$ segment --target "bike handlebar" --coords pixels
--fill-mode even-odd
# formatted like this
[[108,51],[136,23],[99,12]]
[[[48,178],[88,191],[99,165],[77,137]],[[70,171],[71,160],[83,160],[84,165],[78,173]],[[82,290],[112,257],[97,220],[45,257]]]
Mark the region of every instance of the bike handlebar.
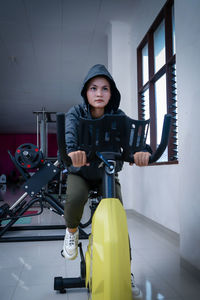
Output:
[[[66,151],[65,134],[65,113],[57,113],[56,117],[57,119],[57,140],[59,152],[60,157],[65,166],[69,167],[72,163],[71,158],[67,155]],[[170,131],[171,120],[171,116],[170,114],[166,114],[164,118],[162,134],[161,139],[161,141],[156,151],[150,156],[149,160],[149,164],[156,162],[162,155],[164,152],[168,144],[169,135]],[[122,160],[129,162],[134,162],[133,155],[133,154],[124,157],[122,153],[121,157],[120,158],[120,154],[118,152],[117,159]]]
[[162,155],[164,152],[168,144],[170,130],[171,124],[171,118],[172,118],[170,114],[166,114],[164,118],[163,127],[162,132],[161,141],[158,147],[154,153],[150,156],[149,160],[149,164],[156,162]]

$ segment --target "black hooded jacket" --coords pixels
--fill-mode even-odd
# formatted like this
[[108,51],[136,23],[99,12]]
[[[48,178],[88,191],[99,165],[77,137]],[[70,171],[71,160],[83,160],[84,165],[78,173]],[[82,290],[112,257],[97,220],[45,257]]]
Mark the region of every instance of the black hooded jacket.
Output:
[[[111,89],[111,97],[108,104],[105,108],[105,113],[121,115],[126,115],[123,111],[119,109],[120,101],[121,97],[119,92],[111,75],[105,67],[104,65],[98,64],[92,67],[89,71],[83,83],[83,86],[81,91],[81,95],[84,100],[82,104],[76,105],[71,108],[66,115],[66,143],[67,153],[73,152],[78,150],[78,131],[79,121],[80,117],[88,118],[91,119],[92,117],[90,113],[90,107],[87,100],[86,94],[88,81],[97,76],[103,76],[109,81]],[[101,180],[102,176],[102,168],[98,168],[99,162],[92,162],[89,166],[85,166],[78,168],[71,166],[69,169],[70,173],[78,174],[88,180],[96,181]],[[119,172],[122,168],[123,164],[121,161],[117,163],[116,172]]]

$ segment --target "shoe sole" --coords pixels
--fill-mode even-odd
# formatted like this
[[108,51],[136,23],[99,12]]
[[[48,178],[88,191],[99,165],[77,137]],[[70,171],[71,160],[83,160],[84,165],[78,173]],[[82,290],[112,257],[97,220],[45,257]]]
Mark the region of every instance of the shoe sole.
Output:
[[77,252],[75,255],[76,256],[70,256],[65,250],[61,250],[61,256],[66,259],[71,260],[77,259],[76,258],[78,254]]

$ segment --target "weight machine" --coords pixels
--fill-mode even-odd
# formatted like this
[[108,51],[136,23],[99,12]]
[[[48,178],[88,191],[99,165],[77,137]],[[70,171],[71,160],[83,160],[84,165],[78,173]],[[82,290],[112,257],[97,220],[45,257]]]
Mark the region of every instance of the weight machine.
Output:
[[[25,180],[23,185],[24,193],[11,207],[6,203],[0,207],[0,223],[5,220],[10,220],[5,226],[0,226],[0,242],[11,242],[34,241],[64,240],[64,235],[29,236],[9,237],[3,235],[8,231],[37,230],[46,230],[65,229],[65,225],[52,225],[22,226],[17,226],[13,227],[17,220],[23,217],[24,219],[24,213],[28,211],[30,208],[34,207],[36,203],[39,204],[39,212],[27,215],[27,217],[39,215],[43,212],[46,203],[48,204],[48,208],[62,217],[64,216],[64,207],[62,203],[52,195],[45,190],[47,184],[58,176],[59,176],[63,169],[62,163],[57,160],[54,164],[49,161],[45,161],[42,152],[34,144],[23,144],[17,148],[14,156],[9,152],[10,157],[14,164]],[[94,199],[98,196],[93,193],[90,198],[95,200],[91,202],[91,215],[88,221],[80,226],[79,230],[81,239],[88,239],[88,234],[83,229],[91,223],[91,219],[98,202]],[[37,167],[37,171],[31,176],[27,169],[31,170]]]
[[[0,242],[10,242],[33,241],[64,240],[64,233],[63,235],[23,236],[5,236],[5,233],[9,231],[38,230],[52,230],[65,229],[65,225],[59,225],[13,226],[20,218],[36,216],[42,214],[45,207],[62,217],[64,216],[64,206],[61,201],[62,184],[61,182],[63,174],[66,170],[63,165],[62,162],[57,160],[53,163],[51,158],[48,158],[48,141],[48,122],[57,122],[52,119],[52,115],[56,112],[46,112],[43,108],[42,111],[35,112],[37,119],[37,146],[29,143],[20,145],[16,150],[14,157],[9,150],[8,152],[10,157],[15,166],[25,180],[23,187],[24,193],[11,207],[5,202],[0,208]],[[91,222],[92,216],[100,200],[99,199],[95,191],[94,191],[89,195],[90,203],[90,217],[85,223],[81,223],[79,230],[81,239],[87,239],[88,235],[82,228],[87,227]],[[59,188],[58,199],[53,196],[48,190],[48,184],[54,180],[58,180]],[[39,207],[39,212],[26,215],[24,215],[29,209],[36,206]],[[2,221],[9,221],[6,225],[2,226]],[[29,171],[33,171],[33,175],[31,176]],[[40,145],[42,149],[38,149]]]

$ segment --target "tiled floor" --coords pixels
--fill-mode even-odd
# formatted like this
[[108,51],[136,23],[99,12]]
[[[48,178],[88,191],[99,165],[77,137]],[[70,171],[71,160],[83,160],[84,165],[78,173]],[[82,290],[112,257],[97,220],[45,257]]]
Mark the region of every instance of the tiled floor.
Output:
[[[53,289],[54,281],[54,276],[79,276],[79,257],[74,261],[66,261],[61,257],[60,252],[62,245],[62,241],[51,241],[45,242],[40,242],[0,243],[0,300],[55,300],[59,299],[72,300],[83,300],[88,299],[87,290],[81,289],[70,290],[67,294],[60,294]],[[155,226],[155,225],[145,221],[133,212],[128,211],[127,215],[129,231],[132,248],[132,270],[135,276],[137,284],[141,289],[143,293],[143,300],[150,300],[162,299],[173,300],[200,300],[200,282],[185,270],[180,267],[179,258],[179,248],[178,241],[170,235]],[[59,224],[64,224],[62,218],[46,209],[41,216],[32,218],[32,223]],[[82,242],[84,250],[86,249],[87,241],[83,240]],[[22,234],[31,234],[25,231],[20,233]],[[43,234],[40,231],[33,234]],[[63,230],[59,233],[64,234]],[[89,227],[86,231],[90,231]],[[14,232],[11,234],[19,234]],[[52,235],[52,232],[47,233]]]

